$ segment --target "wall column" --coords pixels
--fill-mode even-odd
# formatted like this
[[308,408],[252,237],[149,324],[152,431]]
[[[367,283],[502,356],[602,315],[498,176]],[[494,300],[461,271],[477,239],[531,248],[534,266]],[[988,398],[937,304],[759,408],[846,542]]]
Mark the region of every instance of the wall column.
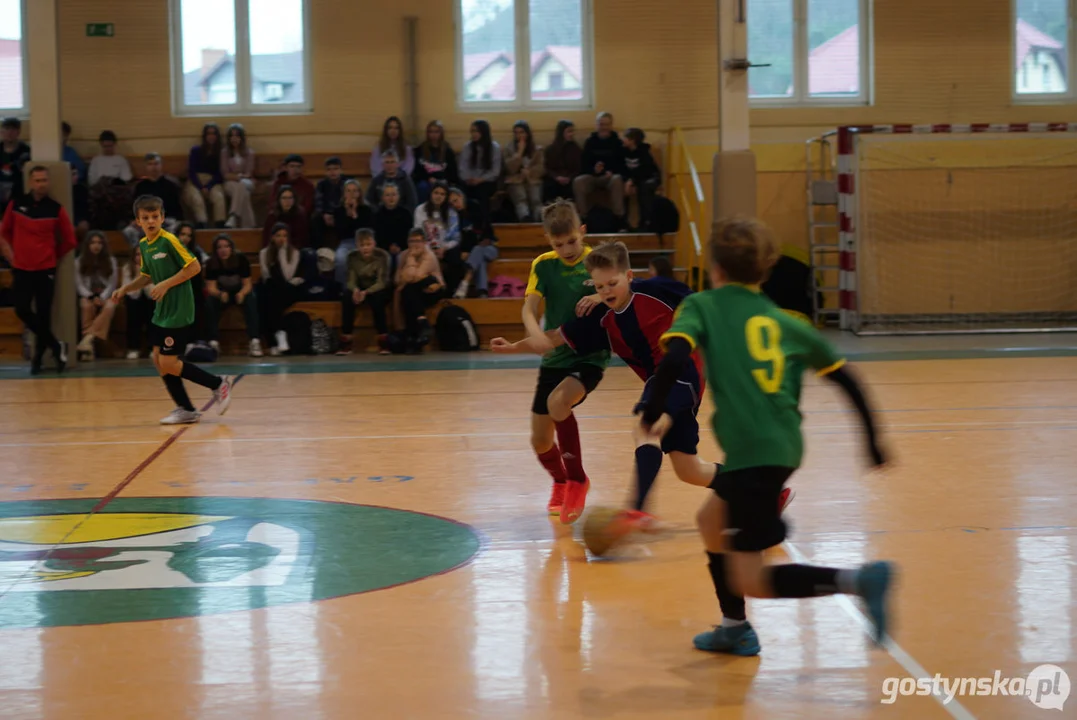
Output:
[[[754,216],[756,212],[756,170],[755,157],[750,148],[747,57],[747,0],[718,0],[719,124],[719,151],[713,158],[713,219],[717,219],[736,214]],[[710,229],[703,229],[708,237]]]

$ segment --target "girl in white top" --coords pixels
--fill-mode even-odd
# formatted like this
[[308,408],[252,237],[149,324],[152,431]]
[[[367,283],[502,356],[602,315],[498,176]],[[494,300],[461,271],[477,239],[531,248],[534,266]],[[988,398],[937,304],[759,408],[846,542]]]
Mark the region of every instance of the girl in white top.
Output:
[[383,171],[382,160],[382,153],[391,148],[395,150],[400,163],[399,168],[406,174],[410,176],[415,168],[415,160],[412,148],[405,143],[402,131],[402,124],[399,118],[395,116],[391,116],[384,122],[382,134],[372,151],[370,159],[371,177],[375,177]]
[[262,270],[262,279],[266,312],[265,323],[266,333],[274,344],[270,349],[270,355],[278,356],[290,350],[286,332],[281,327],[281,321],[287,309],[301,298],[305,280],[299,271],[301,253],[291,242],[291,231],[286,223],[276,223],[270,230],[270,243],[259,252],[259,260]]
[[92,360],[94,351],[94,338],[106,340],[116,305],[109,300],[117,286],[118,272],[116,261],[110,254],[104,233],[92,230],[86,237],[76,263],[76,286],[79,299],[83,337],[78,346],[79,355]]
[[239,123],[234,123],[227,129],[225,145],[221,152],[220,168],[224,181],[224,191],[230,203],[226,227],[241,227],[246,228],[255,227],[255,218],[251,201],[251,194],[254,188],[255,152],[248,146],[244,127]]
[[428,244],[432,250],[452,250],[460,244],[461,236],[458,215],[448,201],[448,187],[443,181],[437,181],[432,184],[430,196],[427,202],[417,207],[414,213],[414,227],[422,228]]

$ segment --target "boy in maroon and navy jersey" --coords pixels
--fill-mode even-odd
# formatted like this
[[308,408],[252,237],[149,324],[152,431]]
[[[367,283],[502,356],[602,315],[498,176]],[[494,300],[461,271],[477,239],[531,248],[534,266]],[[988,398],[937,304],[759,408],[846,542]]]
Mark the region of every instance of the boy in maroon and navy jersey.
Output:
[[[677,306],[693,291],[684,284],[667,278],[632,280],[627,247],[621,241],[596,247],[585,259],[585,263],[605,307],[596,309],[538,337],[530,337],[513,344],[499,337],[491,341],[491,350],[504,353],[525,352],[544,354],[566,343],[580,355],[609,349],[622,358],[646,384],[635,411],[639,413],[650,397],[650,381],[663,356],[659,339],[672,325]],[[679,479],[706,488],[714,478],[714,464],[703,462],[697,458],[699,427],[696,418],[704,388],[702,360],[697,354],[685,367],[665,404],[664,429],[660,442],[649,438],[636,437],[637,492],[631,517],[643,530],[653,524],[653,517],[643,511],[646,499],[661,466],[664,454],[668,454]]]

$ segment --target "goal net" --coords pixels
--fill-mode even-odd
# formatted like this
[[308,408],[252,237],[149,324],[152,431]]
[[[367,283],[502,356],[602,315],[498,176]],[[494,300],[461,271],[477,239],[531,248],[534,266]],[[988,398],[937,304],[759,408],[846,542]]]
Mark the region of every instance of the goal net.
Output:
[[841,217],[842,279],[842,327],[863,334],[903,334],[996,332],[1033,332],[1077,330],[1077,124],[988,126],[877,126],[839,130],[839,213]]

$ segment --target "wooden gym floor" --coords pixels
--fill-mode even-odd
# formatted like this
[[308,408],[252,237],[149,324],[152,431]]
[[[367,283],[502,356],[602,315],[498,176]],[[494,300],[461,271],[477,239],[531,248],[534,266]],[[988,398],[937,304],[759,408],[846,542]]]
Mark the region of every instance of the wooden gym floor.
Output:
[[[665,469],[654,491],[655,511],[674,526],[672,533],[631,547],[618,562],[589,562],[574,535],[544,516],[549,484],[527,445],[534,369],[491,362],[485,354],[468,370],[393,371],[362,361],[334,368],[294,365],[291,373],[247,374],[237,386],[229,414],[180,431],[155,424],[170,408],[160,381],[116,368],[68,378],[0,381],[0,718],[13,719],[275,718],[305,720],[348,718],[1019,718],[1054,717],[1022,697],[960,697],[945,706],[933,696],[908,696],[882,704],[887,677],[1026,677],[1038,664],[1056,664],[1077,682],[1077,489],[1077,356],[861,362],[899,464],[885,475],[865,477],[855,419],[836,390],[809,378],[804,399],[809,458],[794,480],[793,532],[781,555],[841,565],[888,557],[901,566],[894,648],[871,650],[852,604],[836,598],[750,602],[749,613],[764,645],[760,658],[715,657],[692,650],[691,637],[719,620],[718,608],[691,520],[706,491],[682,485]],[[593,505],[620,505],[630,493],[632,450],[628,414],[641,385],[627,369],[617,366],[578,412]],[[700,447],[705,458],[721,458],[708,430]]]

